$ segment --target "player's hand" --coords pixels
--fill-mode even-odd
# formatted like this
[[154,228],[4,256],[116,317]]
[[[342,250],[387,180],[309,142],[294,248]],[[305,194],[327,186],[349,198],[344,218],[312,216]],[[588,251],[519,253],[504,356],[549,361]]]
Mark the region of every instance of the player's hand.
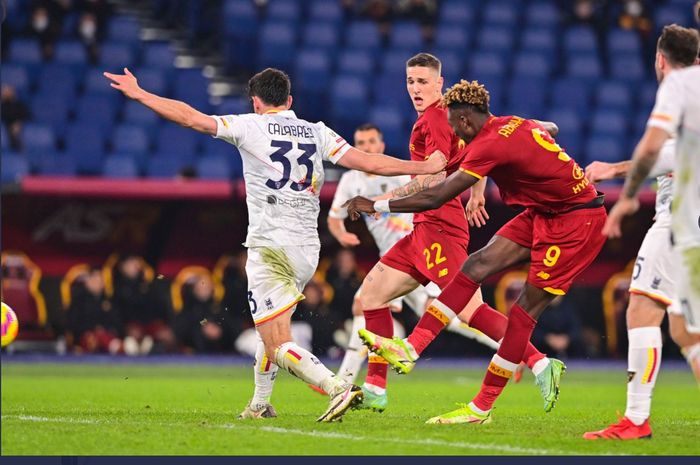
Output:
[[429,173],[430,174],[438,173],[444,170],[447,164],[447,157],[439,150],[435,150],[426,161],[427,165],[428,163]]
[[627,197],[621,196],[617,203],[613,207],[610,211],[602,231],[602,234],[610,238],[617,238],[622,236],[621,225],[622,221],[625,217],[633,214],[639,210],[639,202],[637,198],[631,199]]
[[112,81],[110,84],[113,88],[120,90],[126,97],[133,99],[137,98],[144,92],[139,86],[136,77],[126,68],[124,68],[124,74],[115,74],[104,72],[103,75],[107,78]]
[[354,247],[360,244],[360,240],[355,234],[348,232],[344,232],[337,238],[339,242],[342,246],[347,248]]
[[343,204],[343,207],[347,209],[351,220],[355,221],[360,218],[362,213],[369,214],[375,213],[374,206],[374,202],[371,200],[361,196],[357,196]]
[[605,180],[609,180],[614,178],[616,173],[614,168],[612,164],[604,162],[594,161],[585,168],[585,175],[589,180],[591,182],[596,183]]
[[486,224],[486,221],[490,218],[485,208],[485,198],[483,195],[477,196],[472,193],[466,205],[465,210],[467,219],[470,226],[480,227]]

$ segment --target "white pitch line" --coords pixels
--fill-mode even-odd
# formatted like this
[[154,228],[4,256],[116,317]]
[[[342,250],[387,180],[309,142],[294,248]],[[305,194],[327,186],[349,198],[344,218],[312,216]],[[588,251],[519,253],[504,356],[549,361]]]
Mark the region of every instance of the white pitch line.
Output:
[[[384,437],[381,441],[406,446],[421,445],[485,451],[494,451],[525,455],[579,455],[582,453],[575,451],[564,451],[553,449],[528,448],[489,443],[457,442],[435,439],[416,439],[388,438]],[[376,441],[377,438],[344,433],[313,430],[309,431],[271,426],[262,426],[258,427],[241,424],[226,424],[222,425],[208,424],[203,427],[215,428],[260,431],[276,433],[292,434],[317,438],[340,439],[354,441]],[[15,420],[44,423],[91,424],[105,424],[109,423],[98,420],[64,417],[44,417],[28,415],[2,415],[2,420]],[[183,424],[156,422],[148,422],[168,427],[187,426]],[[143,424],[143,422],[120,421],[119,424]],[[606,455],[627,455],[625,454],[602,454]]]

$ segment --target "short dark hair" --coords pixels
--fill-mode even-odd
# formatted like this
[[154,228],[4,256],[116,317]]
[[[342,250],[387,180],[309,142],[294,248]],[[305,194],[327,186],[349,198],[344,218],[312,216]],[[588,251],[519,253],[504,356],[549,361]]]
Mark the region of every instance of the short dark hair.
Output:
[[696,29],[682,27],[676,24],[672,24],[664,27],[658,40],[657,47],[660,53],[674,65],[685,66],[689,66],[694,65],[700,51],[700,36]]
[[267,68],[251,77],[248,83],[248,93],[250,97],[257,96],[266,104],[274,106],[280,106],[286,104],[291,91],[291,82],[288,75],[279,69]]
[[383,138],[383,134],[379,127],[374,124],[370,123],[364,123],[356,128],[355,131],[356,132],[374,130]]
[[431,54],[422,52],[410,58],[406,63],[406,67],[425,67],[435,69],[440,76],[441,72],[441,63],[438,58]]

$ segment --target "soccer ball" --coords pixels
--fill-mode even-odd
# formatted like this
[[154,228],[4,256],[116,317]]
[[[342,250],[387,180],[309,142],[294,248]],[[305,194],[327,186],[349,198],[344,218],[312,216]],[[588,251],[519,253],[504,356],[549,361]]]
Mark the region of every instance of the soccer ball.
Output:
[[6,304],[2,301],[1,305],[2,309],[2,315],[1,326],[2,330],[1,337],[1,346],[4,347],[10,344],[15,338],[18,332],[18,320],[13,310]]

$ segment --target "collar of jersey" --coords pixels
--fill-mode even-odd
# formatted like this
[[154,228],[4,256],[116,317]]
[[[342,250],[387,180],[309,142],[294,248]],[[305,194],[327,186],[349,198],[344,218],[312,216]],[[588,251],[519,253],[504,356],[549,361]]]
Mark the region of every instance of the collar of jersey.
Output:
[[296,118],[294,111],[290,110],[279,110],[271,109],[273,110],[269,110],[264,113],[265,115],[270,114],[277,114],[284,117]]

